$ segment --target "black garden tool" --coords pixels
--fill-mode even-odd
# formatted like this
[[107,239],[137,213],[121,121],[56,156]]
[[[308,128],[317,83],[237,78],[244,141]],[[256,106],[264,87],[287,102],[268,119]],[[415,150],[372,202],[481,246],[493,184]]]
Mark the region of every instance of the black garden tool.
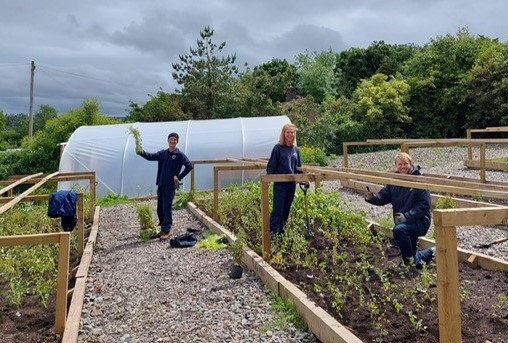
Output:
[[501,238],[500,238],[491,242],[487,243],[474,245],[475,248],[488,248],[492,246],[493,245],[498,244],[503,242],[508,241],[508,236],[505,237]]
[[308,211],[307,191],[310,187],[310,183],[300,183],[299,185],[302,190],[304,194],[304,207],[306,219],[306,230],[304,236],[306,240],[310,239],[312,235],[309,218]]

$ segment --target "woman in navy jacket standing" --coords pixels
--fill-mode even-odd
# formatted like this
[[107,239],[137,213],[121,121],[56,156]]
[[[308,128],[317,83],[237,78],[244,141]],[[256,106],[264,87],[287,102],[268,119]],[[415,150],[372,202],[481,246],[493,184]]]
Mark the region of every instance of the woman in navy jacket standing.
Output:
[[[267,165],[267,174],[292,174],[299,173],[296,167],[301,167],[301,163],[299,151],[296,145],[296,135],[297,129],[294,124],[288,123],[283,126],[278,143],[274,147]],[[273,191],[273,208],[270,217],[270,230],[272,234],[282,234],[284,231],[284,226],[288,219],[296,188],[296,182],[274,182]]]

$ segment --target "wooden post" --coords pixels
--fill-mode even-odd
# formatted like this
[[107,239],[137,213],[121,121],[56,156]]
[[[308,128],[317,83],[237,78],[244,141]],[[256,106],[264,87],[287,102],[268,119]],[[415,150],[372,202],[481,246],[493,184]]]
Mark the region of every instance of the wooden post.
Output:
[[[467,158],[468,160],[472,160],[472,148],[471,144],[468,144],[467,149]],[[470,140],[472,136],[471,131],[471,129],[467,129],[466,132],[466,139]]]
[[55,322],[55,333],[60,334],[64,333],[67,313],[67,293],[68,279],[69,265],[70,243],[70,235],[67,231],[66,233],[60,233],[59,246],[58,268],[57,283],[56,307]]
[[191,162],[193,167],[191,171],[191,180],[190,189],[191,197],[195,196],[194,195],[195,189],[195,166],[194,162]]
[[462,343],[461,328],[461,314],[460,305],[459,282],[458,260],[456,230],[456,226],[442,226],[442,213],[434,211],[435,236],[436,246],[437,289],[438,299],[438,308],[439,330],[440,343]]
[[343,166],[344,168],[348,168],[349,167],[348,154],[348,145],[347,143],[343,143]]
[[269,222],[269,188],[270,182],[265,181],[263,180],[264,176],[261,176],[261,205],[262,227],[262,236],[263,258],[266,262],[269,260],[271,252],[271,242]]
[[218,177],[219,173],[218,171],[218,167],[214,166],[214,187],[213,191],[214,195],[213,200],[213,206],[212,215],[213,219],[217,222],[219,221],[218,211],[219,193],[219,181]]
[[486,143],[481,143],[480,146],[480,179],[482,183],[485,183],[486,181]]
[[90,186],[90,199],[89,210],[89,214],[88,218],[93,218],[94,214],[95,207],[96,201],[96,174],[94,170],[89,180]]
[[78,193],[77,206],[77,224],[78,246],[78,255],[80,259],[83,254],[84,248],[84,194],[82,193]]
[[401,143],[401,152],[404,152],[409,154],[409,146],[405,143]]

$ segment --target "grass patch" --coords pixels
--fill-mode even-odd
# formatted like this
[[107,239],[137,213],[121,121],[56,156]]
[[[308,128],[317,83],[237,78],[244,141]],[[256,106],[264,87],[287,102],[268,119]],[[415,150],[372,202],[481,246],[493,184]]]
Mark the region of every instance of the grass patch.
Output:
[[282,329],[286,330],[293,327],[300,331],[306,331],[309,329],[300,314],[296,310],[296,306],[290,301],[281,297],[277,294],[271,291],[269,295],[270,301],[270,309],[275,315],[275,321],[268,323],[260,329],[265,332],[270,331],[274,329]]

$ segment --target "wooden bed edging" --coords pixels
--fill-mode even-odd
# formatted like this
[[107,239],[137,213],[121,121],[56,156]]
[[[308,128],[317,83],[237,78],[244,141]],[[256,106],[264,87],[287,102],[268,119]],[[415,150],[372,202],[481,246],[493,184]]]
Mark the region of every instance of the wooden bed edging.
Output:
[[[244,246],[244,252],[242,261],[246,266],[257,274],[266,286],[276,292],[282,297],[289,299],[294,303],[298,312],[304,319],[310,330],[315,334],[318,339],[324,343],[361,343],[363,342],[344,326],[336,320],[322,308],[318,306],[311,300],[296,286],[287,280],[250,248]],[[219,234],[225,234],[230,242],[234,241],[236,238],[233,234],[207,215],[194,204],[189,201],[188,208],[206,227]]]
[[96,241],[98,230],[100,211],[100,207],[96,205],[91,231],[86,244],[76,275],[76,279],[68,313],[66,321],[65,328],[62,338],[61,343],[76,343],[78,340],[78,336],[81,316],[85,293],[86,293],[86,284],[88,271],[93,257],[93,251]]

